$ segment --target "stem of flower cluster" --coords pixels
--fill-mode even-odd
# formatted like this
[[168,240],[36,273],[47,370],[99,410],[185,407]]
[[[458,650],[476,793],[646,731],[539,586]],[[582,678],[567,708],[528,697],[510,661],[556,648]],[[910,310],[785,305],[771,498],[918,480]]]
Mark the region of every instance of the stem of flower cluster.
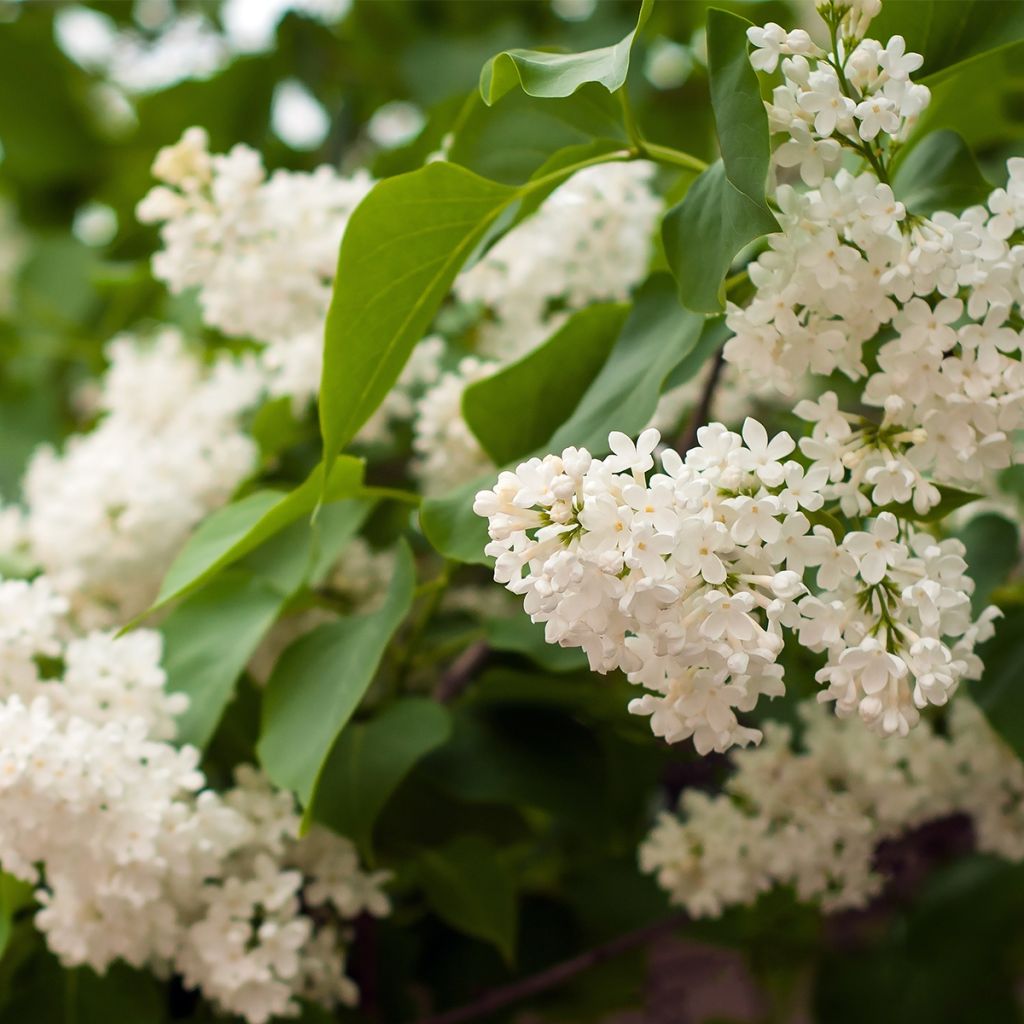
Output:
[[505,986],[491,990],[474,1002],[453,1010],[420,1020],[417,1024],[463,1024],[498,1011],[570,981],[575,976],[653,940],[684,925],[689,919],[686,914],[680,913],[617,937],[604,944],[538,973]]

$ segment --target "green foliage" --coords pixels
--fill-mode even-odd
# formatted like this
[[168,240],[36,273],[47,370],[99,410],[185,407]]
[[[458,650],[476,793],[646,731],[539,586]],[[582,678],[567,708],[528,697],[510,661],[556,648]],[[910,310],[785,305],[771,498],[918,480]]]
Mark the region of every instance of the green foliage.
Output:
[[984,177],[973,156],[961,137],[956,132],[941,130],[929,134],[915,144],[898,166],[893,182],[893,187],[896,197],[905,203],[911,213],[927,216],[939,209],[957,211],[984,201],[993,187]]
[[215,512],[200,525],[183,548],[167,572],[150,613],[190,593],[208,581],[219,571],[233,564],[301,517],[313,515],[323,487],[324,501],[335,501],[356,494],[362,483],[363,465],[361,460],[347,456],[333,464],[325,485],[323,472],[318,468],[299,486],[290,492],[275,490],[257,491]]
[[972,611],[977,615],[987,606],[995,590],[1006,581],[1019,559],[1019,530],[1016,524],[998,513],[985,513],[971,519],[958,534],[966,549],[966,558],[969,573],[976,585],[972,598]]
[[312,804],[323,767],[337,738],[369,688],[389,642],[411,607],[414,575],[411,553],[403,543],[399,548],[398,560],[385,603],[376,611],[325,624],[296,640],[281,656],[268,683],[263,703],[261,735],[257,749],[260,761],[270,778],[280,787],[294,791],[304,807]]
[[923,514],[918,513],[911,503],[892,503],[879,511],[889,511],[900,518],[926,523],[934,523],[944,519],[953,512],[962,507],[981,498],[980,494],[945,485],[936,485],[940,498],[939,502]]
[[[608,424],[614,422],[622,431],[635,433],[649,421],[668,377],[673,375],[673,386],[684,383],[699,371],[704,359],[725,341],[718,321],[707,322],[703,317],[680,309],[670,277],[661,273],[652,277],[638,292],[635,303],[607,359],[569,416],[537,450],[542,454],[569,446],[586,447],[595,454],[607,451]],[[486,523],[472,511],[472,495],[492,483],[497,473],[491,473],[440,498],[425,500],[421,510],[421,526],[433,546],[446,557],[461,562],[484,563],[483,547],[486,542]],[[700,357],[688,363],[686,358],[700,347]],[[560,405],[559,412],[570,412]]]
[[276,619],[286,598],[268,582],[241,569],[228,569],[176,608],[161,628],[164,638],[164,663],[170,689],[186,693],[191,703],[178,720],[178,734],[181,741],[203,748],[211,737],[232,694],[236,681],[266,632]]
[[924,64],[915,77],[929,86],[960,71],[964,64],[975,61],[993,51],[1009,47],[1024,39],[1024,8],[1014,0],[959,0],[956,4],[943,0],[885,0],[880,15],[871,23],[871,35],[885,42],[892,35],[903,35],[908,49],[924,55]]
[[451,731],[450,716],[444,707],[426,698],[411,697],[398,700],[368,722],[351,723],[343,729],[324,766],[311,817],[354,840],[369,862],[373,862],[373,829],[380,812],[401,782],[422,758],[447,740]]
[[663,223],[662,238],[668,263],[676,279],[682,305],[697,312],[716,313],[724,309],[724,282],[734,258],[747,245],[778,227],[764,197],[770,160],[768,124],[756,75],[747,58],[746,19],[711,8],[708,15],[708,60],[711,96],[722,159],[699,176],[678,205],[668,212]]
[[1024,606],[1014,606],[1007,609],[1004,617],[998,620],[994,637],[981,647],[978,652],[984,664],[984,672],[980,680],[970,685],[969,694],[984,712],[994,730],[1001,735],[1019,756],[1024,758],[1024,703],[1021,699],[1021,682],[1024,677],[1024,649],[1019,641],[1024,627]]
[[480,93],[489,106],[518,85],[528,95],[544,98],[567,97],[586,83],[598,83],[610,93],[618,91],[625,84],[633,44],[650,15],[654,0],[642,0],[635,29],[614,45],[580,53],[564,54],[522,49],[506,50],[492,58],[484,65],[480,75]]
[[498,464],[509,462],[542,446],[574,409],[600,371],[621,330],[628,308],[621,304],[601,304],[586,308],[573,315],[547,342],[490,377],[470,385],[463,394],[462,407],[464,417],[488,455]]

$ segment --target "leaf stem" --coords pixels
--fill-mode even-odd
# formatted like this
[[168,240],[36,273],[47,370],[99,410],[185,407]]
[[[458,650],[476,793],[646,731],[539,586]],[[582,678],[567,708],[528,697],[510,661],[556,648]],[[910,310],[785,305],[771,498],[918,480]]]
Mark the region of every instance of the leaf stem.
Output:
[[629,139],[635,149],[639,151],[644,148],[644,142],[629,100],[625,85],[616,92],[622,112],[624,125]]
[[637,146],[637,156],[641,158],[648,158],[657,162],[682,167],[700,173],[707,170],[708,166],[706,162],[695,156],[673,148],[650,142],[642,141]]

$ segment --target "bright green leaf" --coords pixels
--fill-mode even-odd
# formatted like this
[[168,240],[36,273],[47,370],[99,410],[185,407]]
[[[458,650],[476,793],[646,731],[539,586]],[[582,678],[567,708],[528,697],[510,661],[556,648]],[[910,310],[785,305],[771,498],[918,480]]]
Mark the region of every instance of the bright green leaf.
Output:
[[[567,178],[587,164],[574,164],[515,189],[484,179],[452,163],[434,162],[417,171],[380,182],[352,215],[342,242],[334,293],[326,328],[324,366],[320,397],[320,414],[326,465],[330,466],[337,452],[350,441],[393,385],[416,342],[421,339],[462,265],[514,203]],[[605,162],[604,153],[591,162]]]
[[577,312],[546,342],[518,361],[471,385],[463,392],[462,405],[463,416],[484,449],[495,463],[501,464],[525,455],[545,443],[576,406],[603,365],[623,326],[628,308],[623,303],[594,305]]
[[292,644],[279,659],[265,691],[261,737],[257,748],[260,762],[276,785],[294,791],[304,806],[311,804],[321,770],[339,734],[362,699],[374,677],[386,647],[412,604],[414,573],[411,552],[402,543],[387,597],[381,608],[369,614],[345,618],[318,627]]
[[514,880],[500,859],[497,851],[487,840],[474,836],[463,836],[440,848],[424,851],[418,859],[419,872],[425,896],[433,909],[441,918],[458,930],[492,943],[509,964],[514,960],[517,928],[517,906]]
[[636,28],[614,45],[570,55],[525,49],[506,50],[491,58],[482,68],[480,78],[480,93],[486,103],[492,104],[512,89],[518,87],[531,96],[546,98],[568,97],[586,83],[597,83],[613,94],[624,85],[629,68],[630,54],[634,41],[650,15],[654,0],[642,0]]
[[399,700],[367,723],[352,723],[342,731],[325,764],[311,817],[356,841],[365,859],[373,861],[372,838],[375,821],[393,792],[421,758],[445,742],[451,731],[450,714],[445,707],[427,698],[412,697]]
[[34,899],[34,886],[4,872],[0,876],[0,959],[4,955],[11,940],[14,916],[21,909],[31,905]]
[[164,638],[164,664],[170,690],[187,693],[190,699],[189,707],[178,719],[180,741],[203,748],[208,743],[232,695],[236,681],[266,632],[276,619],[286,597],[265,581],[242,569],[227,570],[176,608],[160,628]]
[[[195,590],[220,570],[234,563],[284,528],[303,516],[312,514],[320,497],[323,478],[322,471],[318,466],[301,485],[289,493],[276,490],[258,491],[217,511],[203,521],[182,549],[166,574],[155,602],[147,614]],[[363,462],[347,455],[333,465],[324,498],[330,502],[356,493],[362,482]]]
[[540,173],[557,152],[591,143],[595,139],[608,140],[609,146],[625,146],[626,140],[619,106],[606,90],[595,84],[585,85],[569,97],[546,100],[534,98],[520,91],[510,92],[493,106],[487,106],[477,92],[469,98],[452,129],[452,141],[447,154],[450,161],[463,166],[484,177],[507,184],[519,184]]
[[898,165],[893,181],[894,192],[912,213],[927,216],[940,209],[957,212],[986,200],[993,187],[984,177],[973,156],[961,137],[953,131],[936,131],[927,135],[911,149]]

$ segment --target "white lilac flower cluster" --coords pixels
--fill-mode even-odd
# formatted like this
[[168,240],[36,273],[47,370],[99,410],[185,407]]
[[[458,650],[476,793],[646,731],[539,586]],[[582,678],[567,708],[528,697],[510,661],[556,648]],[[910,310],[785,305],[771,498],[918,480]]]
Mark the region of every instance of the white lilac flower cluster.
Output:
[[37,925],[65,966],[87,964],[100,971],[116,960],[178,973],[221,1010],[256,1024],[298,1011],[297,996],[329,1005],[355,1002],[356,986],[345,976],[346,923],[362,912],[386,914],[389,904],[381,889],[385,875],[361,872],[354,848],[346,839],[318,828],[299,840],[299,821],[291,794],[276,792],[251,767],[238,769],[236,785],[221,795],[207,788],[194,747],[173,747],[174,717],[187,702],[183,695],[165,693],[159,634],[143,631],[120,637],[95,632],[67,641],[66,602],[43,576],[33,581],[0,581],[0,866],[37,887]]
[[773,163],[782,168],[797,167],[806,185],[817,186],[839,167],[843,149],[852,150],[880,170],[892,149],[907,138],[931,98],[928,88],[911,82],[910,75],[924,64],[922,56],[906,52],[904,37],[894,36],[885,45],[863,37],[872,16],[880,10],[880,2],[845,3],[840,0],[820,0],[818,7],[829,26],[833,42],[832,51],[822,51],[804,30],[786,31],[776,23],[748,29],[747,35],[754,48],[750,60],[756,71],[773,72],[781,64],[783,84],[774,88],[768,108],[772,131],[785,133],[790,137],[775,150]]
[[931,820],[958,813],[970,816],[978,849],[1015,861],[1024,860],[1024,767],[969,700],[958,699],[950,710],[945,734],[926,724],[896,745],[824,713],[814,702],[801,706],[802,749],[794,749],[790,728],[770,722],[762,746],[733,754],[735,769],[722,794],[712,795],[690,789],[682,794],[678,815],[663,811],[640,849],[640,868],[654,876],[673,901],[695,916],[716,916],[729,906],[753,903],[760,894],[776,886],[792,886],[800,900],[819,902],[826,911],[863,906],[884,887],[884,878],[873,866],[877,846]]
[[229,336],[251,339],[264,345],[263,357],[272,394],[291,396],[302,407],[319,389],[323,325],[329,304],[339,245],[348,217],[374,184],[365,170],[345,178],[326,165],[311,173],[275,172],[268,177],[258,152],[238,144],[226,155],[210,155],[206,131],[191,127],[177,144],[160,151],[153,166],[154,175],[162,182],[139,203],[138,216],[145,223],[160,223],[163,249],[153,257],[153,273],[175,293],[196,287],[205,322]]
[[700,754],[758,740],[761,733],[740,723],[736,712],[750,712],[761,697],[783,694],[782,666],[777,663],[787,629],[807,648],[827,653],[827,663],[816,676],[841,717],[858,714],[875,732],[906,735],[924,706],[945,704],[961,679],[980,675],[974,644],[991,636],[994,609],[972,623],[963,545],[955,540],[939,541],[886,511],[879,512],[867,531],[854,530],[837,540],[821,511],[830,486],[828,464],[787,459],[796,445],[786,432],[770,438],[760,422],[747,418],[741,436],[716,423],[702,428],[686,458],[669,449],[660,454],[662,472],[652,474],[659,432],[646,430],[635,443],[619,432],[609,435],[612,454],[601,460],[576,447],[524,463],[475,497],[474,511],[490,521],[487,554],[495,558],[495,579],[522,598],[532,620],[545,623],[547,642],[584,648],[594,671],[620,669],[650,692],[630,703],[632,712],[650,715],[652,731],[672,743],[691,737]]
[[[994,190],[985,205],[925,217],[908,213],[887,182],[887,161],[927,99],[927,89],[910,84],[908,76],[922,62],[896,36],[885,45],[852,36],[846,28],[833,54],[816,57],[813,69],[801,54],[782,61],[786,84],[777,89],[769,109],[773,127],[792,136],[774,154],[783,165],[799,163],[804,180],[817,187],[804,192],[783,184],[776,191],[781,231],[767,237],[768,248],[748,269],[757,293],[747,307],[729,306],[727,323],[735,335],[726,345],[726,358],[753,379],[770,380],[784,394],[807,372],[825,375],[838,371],[863,384],[862,402],[884,411],[880,427],[833,412],[819,422],[814,435],[852,475],[846,505],[852,508],[863,483],[876,483],[896,501],[912,500],[920,513],[938,503],[940,494],[925,477],[973,487],[1013,461],[1012,435],[1024,422],[1021,311],[1024,307],[1024,247],[1016,243],[1024,223],[1024,160],[1010,159],[1008,185]],[[753,33],[755,67],[770,68],[779,53],[805,46],[802,34],[794,41],[774,25]],[[858,174],[844,170],[823,178],[822,147],[838,158],[838,139],[858,139],[869,167]],[[826,20],[850,16],[861,34],[877,4],[825,6]],[[799,141],[814,134],[813,146]]]
[[92,626],[121,622],[144,609],[154,595],[164,571],[191,530],[208,513],[225,502],[254,467],[258,450],[240,426],[240,415],[255,403],[262,391],[262,375],[251,360],[224,356],[207,366],[187,348],[179,332],[168,327],[147,340],[122,335],[108,345],[109,368],[100,385],[94,411],[101,417],[93,430],[72,436],[60,451],[44,446],[33,455],[22,484],[24,511],[20,524],[21,544],[26,560],[42,568],[60,592],[71,598],[78,622]]

